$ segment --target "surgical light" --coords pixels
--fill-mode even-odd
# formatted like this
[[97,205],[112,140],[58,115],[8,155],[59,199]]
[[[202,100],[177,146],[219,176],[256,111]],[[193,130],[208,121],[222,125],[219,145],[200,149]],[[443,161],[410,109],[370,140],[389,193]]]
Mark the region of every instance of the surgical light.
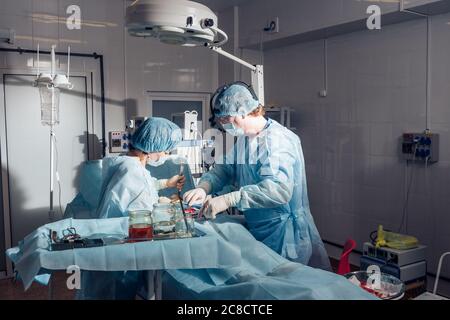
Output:
[[[138,37],[152,37],[157,38],[162,42],[168,44],[187,46],[198,46],[224,44],[228,39],[225,33],[217,28],[218,20],[217,16],[207,7],[201,4],[195,2],[182,0],[151,0],[147,1],[137,1],[127,8],[127,27],[130,35]],[[220,34],[224,38],[220,41],[217,40]]]
[[126,20],[126,24],[129,34],[136,37],[150,37],[159,39],[160,42],[168,44],[194,47],[199,46],[204,46],[223,56],[232,60],[248,68],[252,71],[252,86],[256,93],[261,104],[264,105],[264,73],[262,65],[253,65],[225,51],[221,47],[228,41],[228,37],[225,32],[218,28],[218,18],[209,8],[203,5],[192,1],[182,0],[136,0],[127,9]]

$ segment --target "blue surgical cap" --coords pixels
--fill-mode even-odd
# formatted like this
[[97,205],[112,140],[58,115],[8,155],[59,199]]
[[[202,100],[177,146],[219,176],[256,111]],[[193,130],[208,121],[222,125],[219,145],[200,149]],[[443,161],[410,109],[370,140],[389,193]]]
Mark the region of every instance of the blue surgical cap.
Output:
[[162,118],[155,118],[157,117],[146,120],[136,131],[132,137],[132,144],[134,148],[147,153],[168,152],[174,150],[177,145],[181,142],[182,138],[181,130],[177,125],[170,121]]
[[257,108],[260,104],[258,100],[254,98],[254,97],[250,90],[243,85],[239,84],[233,84],[228,87],[224,87],[223,91],[219,92],[214,102],[214,115],[217,117],[225,117],[229,116],[233,117],[238,116],[245,116],[249,114]]

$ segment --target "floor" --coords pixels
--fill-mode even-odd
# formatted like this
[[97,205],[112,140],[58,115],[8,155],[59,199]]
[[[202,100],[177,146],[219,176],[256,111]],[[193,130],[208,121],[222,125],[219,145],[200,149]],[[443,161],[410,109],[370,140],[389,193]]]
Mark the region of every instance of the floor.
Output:
[[[45,300],[49,299],[49,292],[48,287],[35,283],[34,282],[29,290],[25,291],[21,281],[15,281],[11,278],[6,280],[0,280],[0,300]],[[73,300],[75,295],[75,291],[68,290],[66,286],[67,274],[63,272],[55,272],[53,280],[54,286],[54,299],[61,300]],[[335,260],[331,259],[331,263],[334,270],[337,270],[338,262]],[[351,268],[356,270],[356,266]]]
[[[31,286],[29,290],[25,291],[22,282],[11,279],[5,280],[0,280],[0,300],[47,300],[49,297],[49,292],[48,287],[35,283]],[[55,299],[62,300],[73,300],[76,292],[68,290],[65,284],[68,275],[64,272],[56,272],[53,279],[54,283],[54,295]]]

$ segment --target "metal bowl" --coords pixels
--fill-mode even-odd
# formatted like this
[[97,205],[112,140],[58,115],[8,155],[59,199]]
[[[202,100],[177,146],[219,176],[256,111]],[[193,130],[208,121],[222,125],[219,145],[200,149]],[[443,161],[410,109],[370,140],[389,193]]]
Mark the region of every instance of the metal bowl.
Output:
[[[399,300],[403,298],[405,293],[405,286],[403,282],[399,279],[389,274],[381,273],[380,288],[376,289],[372,289],[362,286],[361,288],[378,297],[384,300]],[[362,284],[366,284],[372,274],[365,271],[359,271],[355,272],[351,272],[343,276],[350,280],[352,277],[357,280]]]

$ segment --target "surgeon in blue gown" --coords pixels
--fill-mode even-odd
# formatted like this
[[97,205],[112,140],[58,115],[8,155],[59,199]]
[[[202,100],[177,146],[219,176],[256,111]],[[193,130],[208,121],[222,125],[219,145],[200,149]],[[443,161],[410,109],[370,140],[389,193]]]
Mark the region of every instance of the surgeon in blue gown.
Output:
[[[200,213],[210,219],[215,219],[217,215],[231,208],[236,208],[245,214],[246,226],[254,237],[288,260],[324,270],[331,270],[329,259],[311,214],[308,198],[304,158],[299,137],[295,134],[275,121],[264,117],[264,109],[249,88],[240,82],[221,87],[213,98],[214,116],[226,132],[237,137],[236,143],[225,159],[201,179],[198,188],[184,194],[184,200],[191,205],[204,204]],[[212,196],[231,186],[234,191],[216,197]]]
[[[162,152],[171,151],[181,140],[181,130],[173,123],[163,118],[151,118],[144,122],[142,126],[136,131],[132,138],[132,146],[129,153],[125,156],[103,159],[103,184],[100,192],[97,216],[101,219],[114,218],[127,216],[130,210],[151,210],[154,204],[158,202],[158,191],[167,188],[183,188],[185,177],[177,175],[169,179],[155,180],[145,167],[148,161],[158,161]],[[80,299],[133,299],[144,282],[145,272],[98,272],[88,271],[82,273],[82,288],[76,296]]]

